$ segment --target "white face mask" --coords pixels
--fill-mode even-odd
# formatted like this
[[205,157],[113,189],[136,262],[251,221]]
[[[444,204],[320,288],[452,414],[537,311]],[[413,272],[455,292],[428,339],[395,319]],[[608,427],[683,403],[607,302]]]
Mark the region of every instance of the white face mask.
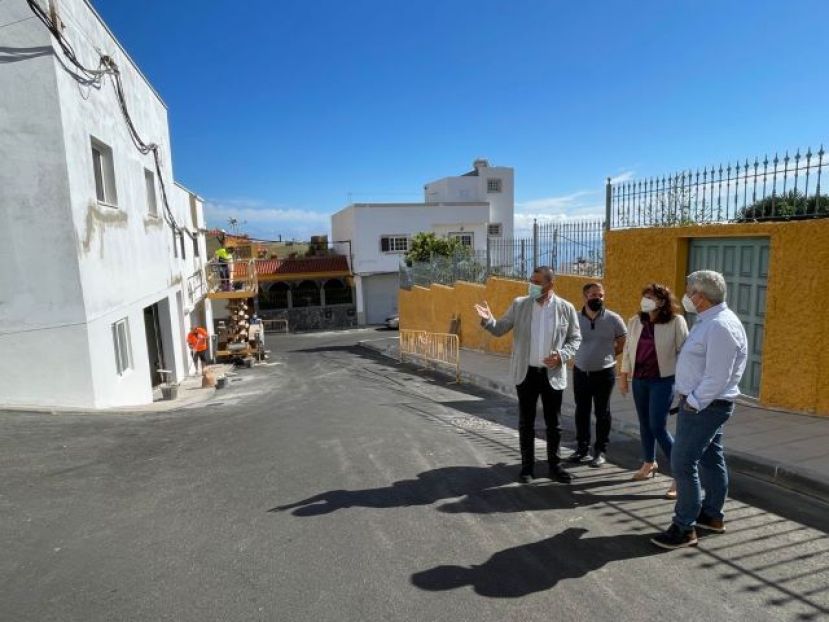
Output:
[[683,297],[682,302],[684,309],[689,313],[697,313],[696,307],[690,297],[686,293]]
[[528,295],[533,299],[540,298],[543,294],[543,287],[534,283],[530,283],[528,287]]
[[643,297],[640,302],[641,311],[645,313],[649,313],[657,309],[657,303],[653,300],[647,297]]

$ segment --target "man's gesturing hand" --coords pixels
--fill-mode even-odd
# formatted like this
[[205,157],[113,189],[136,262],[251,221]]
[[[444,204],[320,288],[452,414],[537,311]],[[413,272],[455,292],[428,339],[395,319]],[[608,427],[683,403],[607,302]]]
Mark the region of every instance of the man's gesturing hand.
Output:
[[486,301],[484,301],[482,305],[476,304],[474,305],[475,309],[478,314],[483,320],[487,321],[493,318],[493,315]]
[[549,368],[556,368],[560,366],[562,362],[559,354],[554,352],[547,357],[543,359],[543,363]]

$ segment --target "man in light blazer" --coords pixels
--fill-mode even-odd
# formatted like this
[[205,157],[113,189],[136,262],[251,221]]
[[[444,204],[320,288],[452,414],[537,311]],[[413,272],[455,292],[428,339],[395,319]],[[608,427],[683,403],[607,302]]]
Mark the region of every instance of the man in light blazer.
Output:
[[519,436],[522,466],[519,481],[530,484],[534,478],[534,449],[536,409],[539,396],[542,400],[547,436],[547,449],[550,478],[568,484],[573,477],[561,466],[560,445],[561,434],[560,415],[563,392],[567,384],[566,363],[575,356],[581,341],[578,317],[573,305],[553,293],[554,272],[550,267],[542,266],[535,269],[530,280],[528,295],[516,298],[502,317],[495,319],[487,303],[475,306],[484,328],[494,336],[501,336],[513,329],[513,345],[511,363],[511,377],[516,386],[519,402]]

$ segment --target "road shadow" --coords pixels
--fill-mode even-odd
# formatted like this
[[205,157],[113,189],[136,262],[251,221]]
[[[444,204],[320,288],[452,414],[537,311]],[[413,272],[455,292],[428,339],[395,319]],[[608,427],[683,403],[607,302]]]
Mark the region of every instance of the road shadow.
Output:
[[582,528],[569,528],[559,534],[543,540],[503,550],[494,554],[482,564],[469,566],[443,565],[413,574],[410,580],[414,586],[427,591],[443,591],[471,586],[478,595],[493,598],[517,598],[552,589],[562,580],[583,577],[611,562],[657,555],[661,551],[650,544],[646,535],[625,535],[591,538],[583,538],[588,531]]
[[295,516],[302,517],[319,516],[354,507],[382,509],[427,505],[446,499],[462,498],[436,508],[443,513],[467,513],[486,514],[563,509],[568,509],[608,501],[638,501],[662,497],[648,494],[592,494],[587,489],[598,484],[570,486],[555,484],[542,478],[532,485],[511,485],[519,474],[520,466],[499,464],[487,467],[465,466],[443,467],[421,473],[414,479],[401,480],[384,487],[354,490],[333,490],[314,495],[305,499],[271,508],[268,512],[290,512]]

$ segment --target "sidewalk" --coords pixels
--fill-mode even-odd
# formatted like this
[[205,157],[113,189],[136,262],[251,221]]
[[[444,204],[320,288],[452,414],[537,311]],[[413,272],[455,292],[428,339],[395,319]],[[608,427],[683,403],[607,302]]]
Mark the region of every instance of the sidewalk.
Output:
[[[726,427],[725,442],[729,468],[829,501],[829,417],[814,416],[771,410],[745,403],[738,403],[734,414]],[[508,382],[510,358],[471,350],[461,349],[461,381],[515,398],[515,387]],[[632,398],[624,398],[615,390],[611,402],[614,432],[638,439],[639,435],[638,421]],[[362,346],[393,358],[398,358],[398,337],[391,338],[360,342]],[[564,395],[562,410],[563,424],[570,429],[574,429],[574,405],[570,381]],[[668,423],[672,429],[675,425],[675,416]]]
[[[4,407],[0,410],[6,410],[12,412],[24,412],[58,414],[87,414],[91,413],[100,414],[127,413],[131,414],[150,413],[159,413],[173,411],[183,408],[190,407],[209,400],[214,397],[216,392],[216,388],[202,388],[202,375],[189,376],[181,381],[178,386],[177,398],[170,400],[162,400],[160,387],[156,387],[153,391],[154,401],[150,404],[130,406],[121,406],[91,410],[87,408],[67,407]],[[208,366],[219,376],[226,375],[235,375],[233,365],[225,364],[216,364]]]

